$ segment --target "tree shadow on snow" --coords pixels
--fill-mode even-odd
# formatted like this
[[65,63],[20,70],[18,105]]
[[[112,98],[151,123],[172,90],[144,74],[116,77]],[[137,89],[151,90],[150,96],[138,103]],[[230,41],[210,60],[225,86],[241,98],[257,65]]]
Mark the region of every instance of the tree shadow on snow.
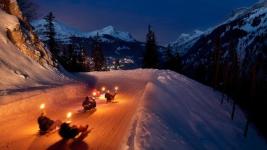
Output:
[[61,140],[52,145],[48,148],[46,149],[49,150],[89,150],[89,145],[83,141],[79,141],[67,140]]

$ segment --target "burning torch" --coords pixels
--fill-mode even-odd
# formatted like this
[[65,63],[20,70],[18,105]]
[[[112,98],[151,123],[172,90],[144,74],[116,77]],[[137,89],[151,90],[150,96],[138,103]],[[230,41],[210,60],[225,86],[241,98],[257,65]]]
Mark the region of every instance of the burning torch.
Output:
[[114,88],[116,95],[118,92],[119,88],[120,87],[116,86]]
[[40,109],[43,115],[45,113],[44,108],[45,110],[45,104],[43,102],[40,106]]
[[106,87],[103,86],[101,89],[101,90],[103,94],[106,90]]
[[68,112],[66,115],[67,121],[67,123],[71,123],[72,112]]

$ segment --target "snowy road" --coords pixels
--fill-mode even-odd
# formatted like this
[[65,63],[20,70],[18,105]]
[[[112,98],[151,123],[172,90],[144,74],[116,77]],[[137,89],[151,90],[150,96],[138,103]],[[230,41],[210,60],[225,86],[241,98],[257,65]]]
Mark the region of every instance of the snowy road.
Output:
[[[237,107],[234,121],[230,120],[231,103],[225,102],[222,106],[219,101],[221,94],[208,87],[194,81],[186,77],[170,71],[152,70],[141,70],[104,72],[84,74],[79,74],[78,78],[91,82],[93,77],[95,81],[92,85],[98,88],[105,86],[109,88],[116,86],[120,86],[120,92],[116,99],[115,103],[107,104],[99,99],[96,111],[85,113],[81,112],[81,103],[85,96],[90,94],[91,90],[85,89],[81,86],[75,86],[63,87],[64,90],[56,89],[49,90],[38,98],[29,99],[22,102],[19,101],[8,105],[0,106],[0,150],[22,150],[26,149],[35,150],[41,150],[45,149],[54,150],[85,150],[90,149],[109,150],[130,149],[128,150],[151,149],[161,149],[204,150],[223,150],[227,149],[246,150],[251,150],[256,144],[258,150],[265,150],[267,146],[263,138],[258,134],[253,126],[249,127],[248,138],[243,138],[243,129],[246,121],[244,115]],[[47,106],[46,112],[51,118],[64,120],[66,113],[70,111],[74,113],[72,119],[73,124],[89,124],[93,130],[83,142],[77,143],[70,141],[67,143],[63,142],[57,132],[43,136],[38,136],[38,126],[36,120],[41,111],[38,108],[44,96],[47,100],[46,102]]]
[[65,104],[58,104],[48,105],[46,111],[49,116],[54,119],[63,119],[64,120],[66,112],[73,112],[72,122],[76,124],[89,124],[93,129],[87,138],[82,143],[64,143],[59,136],[58,133],[55,133],[43,136],[38,136],[38,128],[36,120],[40,112],[37,108],[31,112],[22,112],[18,115],[11,114],[6,116],[2,116],[0,120],[0,135],[1,139],[0,146],[0,150],[11,149],[13,150],[18,149],[29,149],[33,150],[40,149],[107,149],[120,149],[123,143],[127,138],[128,132],[131,124],[132,118],[137,108],[138,103],[143,91],[144,86],[139,81],[137,85],[132,80],[125,89],[124,86],[120,86],[122,83],[127,81],[122,79],[118,82],[106,81],[105,79],[101,79],[98,83],[99,86],[103,85],[112,87],[115,85],[119,85],[121,89],[121,91],[117,97],[115,102],[110,104],[106,104],[105,101],[98,100],[97,103],[98,103],[96,111],[86,112],[87,113],[81,112],[81,103],[85,95],[80,95]]

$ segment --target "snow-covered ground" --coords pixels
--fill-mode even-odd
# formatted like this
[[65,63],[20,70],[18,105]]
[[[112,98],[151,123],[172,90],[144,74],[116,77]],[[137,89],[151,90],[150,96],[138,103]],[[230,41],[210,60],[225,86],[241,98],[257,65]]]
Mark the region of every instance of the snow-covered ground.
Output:
[[[161,149],[197,149],[201,150],[228,149],[247,150],[251,149],[264,150],[267,146],[263,138],[258,135],[254,127],[250,125],[247,139],[243,137],[243,131],[245,124],[245,118],[240,109],[236,109],[236,115],[233,122],[230,118],[231,106],[228,102],[223,105],[219,103],[220,94],[207,87],[188,78],[170,71],[156,70],[140,70],[103,72],[98,72],[78,74],[77,76],[88,84],[98,88],[105,86],[111,89],[116,85],[120,87],[119,95],[116,98],[115,103],[107,104],[102,100],[97,100],[97,107],[96,111],[86,113],[80,112],[81,107],[81,103],[85,95],[90,95],[92,90],[76,86],[70,86],[62,90],[52,89],[38,96],[33,96],[28,100],[19,101],[6,105],[0,106],[0,134],[1,140],[0,145],[0,149],[74,149]],[[36,121],[40,110],[36,109],[40,103],[46,103],[47,107],[46,112],[51,118],[64,120],[66,112],[71,111],[74,113],[72,121],[77,124],[89,124],[93,129],[84,142],[76,143],[71,142],[65,143],[61,141],[59,135],[55,133],[43,136],[37,135],[38,127]]]
[[140,105],[131,135],[129,141],[129,149],[175,149],[186,150],[190,149],[194,150],[198,149],[202,150],[205,149],[214,150],[221,149],[225,150],[232,149],[248,150],[256,148],[257,149],[267,149],[266,144],[263,138],[258,135],[253,126],[250,126],[247,139],[243,137],[243,133],[246,122],[244,115],[238,108],[233,122],[230,118],[230,115],[232,107],[230,103],[220,104],[221,95],[210,88],[183,76],[170,71],[150,71],[151,75],[147,80],[147,83],[141,101],[142,105]]

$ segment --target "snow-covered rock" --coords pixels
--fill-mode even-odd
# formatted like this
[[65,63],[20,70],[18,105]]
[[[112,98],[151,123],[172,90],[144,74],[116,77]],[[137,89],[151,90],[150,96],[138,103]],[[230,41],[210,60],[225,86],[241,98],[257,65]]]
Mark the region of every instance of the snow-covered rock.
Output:
[[[49,53],[45,53],[42,50],[46,50],[38,44],[34,45],[31,40],[23,40],[25,35],[23,31],[17,29],[21,29],[18,17],[8,14],[1,9],[0,10],[0,71],[0,78],[1,76],[0,85],[0,97],[2,92],[6,93],[10,90],[14,90],[22,88],[26,88],[39,86],[55,84],[60,84],[61,81],[67,81],[62,74],[57,71],[49,62],[50,61]],[[39,52],[43,52],[40,56],[33,54],[37,54],[33,51]]]

